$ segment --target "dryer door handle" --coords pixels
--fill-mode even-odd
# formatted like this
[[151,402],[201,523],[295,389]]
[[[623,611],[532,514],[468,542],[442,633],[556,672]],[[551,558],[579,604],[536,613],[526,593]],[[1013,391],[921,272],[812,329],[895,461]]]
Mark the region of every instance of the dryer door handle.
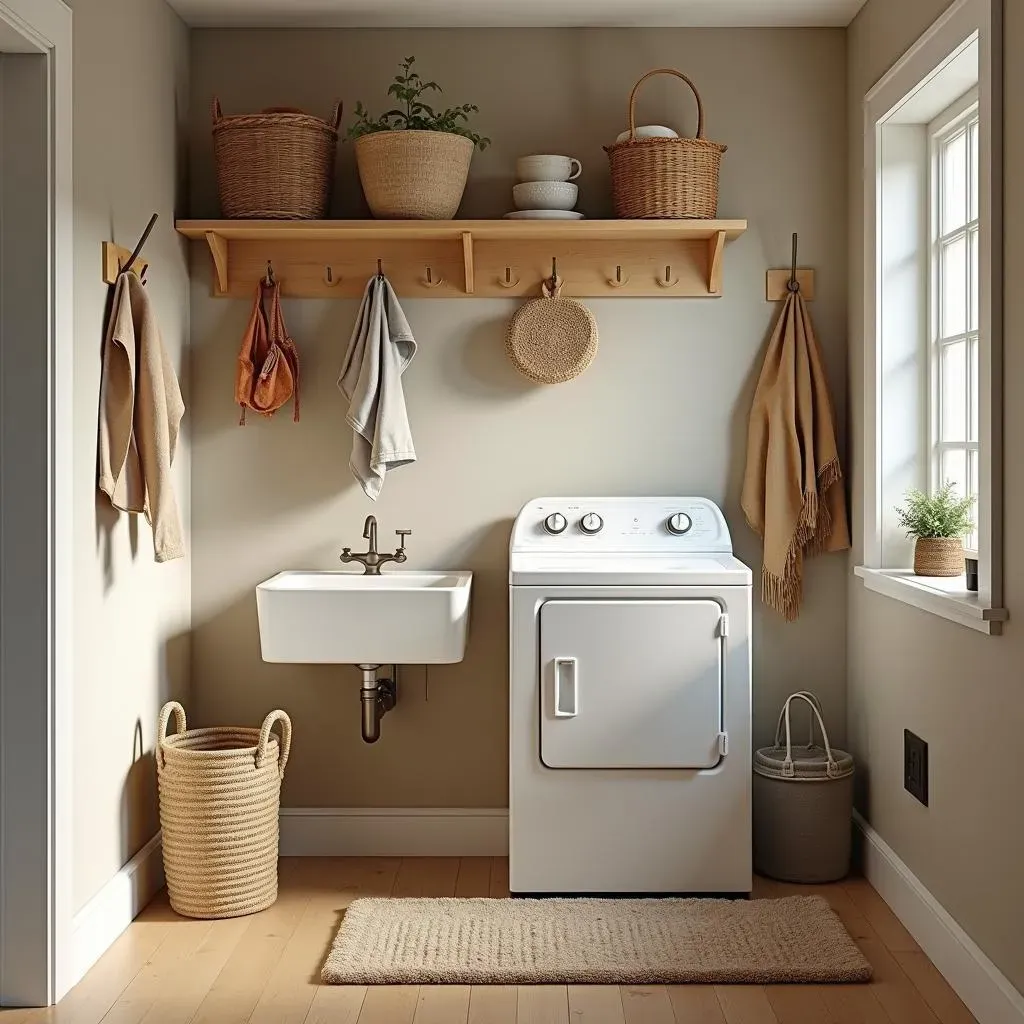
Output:
[[578,662],[576,658],[570,657],[555,657],[554,662],[554,711],[555,717],[562,718],[575,717],[578,712]]

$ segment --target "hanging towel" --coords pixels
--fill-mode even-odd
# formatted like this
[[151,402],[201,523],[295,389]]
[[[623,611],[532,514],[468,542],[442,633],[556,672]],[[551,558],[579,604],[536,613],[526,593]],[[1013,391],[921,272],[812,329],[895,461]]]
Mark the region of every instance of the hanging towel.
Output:
[[769,345],[755,392],[749,422],[747,459],[741,502],[749,525],[764,541],[761,596],[766,604],[792,621],[800,614],[803,556],[850,548],[845,500],[830,395],[821,355],[804,299],[798,291],[789,293]]
[[163,344],[148,293],[134,270],[118,276],[104,345],[100,392],[98,484],[116,509],[131,513],[144,513],[152,526],[155,560],[161,562],[183,557],[185,552],[181,522],[170,476],[184,407],[176,375]]
[[383,275],[376,275],[368,282],[338,380],[338,386],[349,402],[347,421],[354,431],[350,468],[368,497],[374,500],[379,496],[387,472],[416,461],[401,377],[416,353],[417,345],[393,288]]

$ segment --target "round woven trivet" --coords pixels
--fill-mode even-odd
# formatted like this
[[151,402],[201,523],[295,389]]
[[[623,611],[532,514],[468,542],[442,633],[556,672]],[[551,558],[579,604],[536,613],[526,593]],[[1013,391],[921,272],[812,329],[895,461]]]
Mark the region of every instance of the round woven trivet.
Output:
[[510,358],[520,373],[537,383],[551,384],[567,382],[581,374],[592,362],[598,347],[597,325],[591,312],[576,300],[559,297],[562,279],[545,280],[542,286],[543,297],[525,303],[515,314],[510,322],[506,340],[506,348]]

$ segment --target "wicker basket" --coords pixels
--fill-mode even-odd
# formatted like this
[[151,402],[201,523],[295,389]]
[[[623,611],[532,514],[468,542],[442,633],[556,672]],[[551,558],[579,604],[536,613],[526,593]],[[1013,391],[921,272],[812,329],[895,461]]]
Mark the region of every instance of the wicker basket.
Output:
[[[679,70],[662,68],[650,71],[639,79],[630,94],[628,111],[630,136],[624,141],[605,148],[610,160],[614,212],[620,218],[714,219],[717,213],[721,156],[727,146],[704,139],[704,113],[701,98],[692,81]],[[636,137],[635,100],[641,84],[649,78],[661,74],[673,75],[685,82],[693,92],[699,110],[696,138],[640,138]]]
[[373,216],[379,219],[451,219],[455,217],[464,191],[475,144],[467,137],[445,132],[414,130],[398,130],[372,133],[359,137],[355,143],[356,160],[362,188]]
[[[280,788],[290,748],[292,723],[283,711],[272,711],[259,729],[231,727],[186,730],[186,715],[180,703],[168,702],[159,717],[157,763],[164,866],[171,907],[181,915],[197,918],[229,918],[254,913],[273,905],[277,896],[278,826]],[[173,713],[178,731],[168,737],[167,726]],[[278,721],[282,728],[281,744],[271,732]]]
[[930,538],[918,537],[915,543],[914,552],[914,573],[921,576],[934,577],[954,577],[962,575],[965,571],[965,558],[962,538]]
[[[754,866],[759,874],[785,881],[814,884],[837,880],[848,873],[850,860],[854,769],[853,756],[830,745],[819,702],[811,692],[800,691],[787,698],[779,717],[774,746],[757,749],[754,757],[753,798]],[[811,708],[811,732],[807,746],[793,747],[789,708],[794,701],[805,701]],[[822,734],[822,747],[814,744],[813,727],[816,721]]]
[[219,99],[213,100],[213,133],[218,183],[222,213],[228,218],[275,219],[316,219],[325,217],[329,210],[342,105],[336,102],[331,122],[288,108],[272,108],[257,114],[223,116]]

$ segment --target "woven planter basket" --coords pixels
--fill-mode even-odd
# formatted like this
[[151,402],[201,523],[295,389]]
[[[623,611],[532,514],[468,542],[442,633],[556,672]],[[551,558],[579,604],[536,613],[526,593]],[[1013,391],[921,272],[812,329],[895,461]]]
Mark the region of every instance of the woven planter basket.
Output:
[[[781,880],[812,884],[837,880],[848,874],[850,862],[854,767],[852,755],[831,746],[816,696],[801,690],[787,698],[779,717],[774,746],[757,749],[753,759],[753,802],[754,864],[756,873]],[[811,713],[810,737],[806,747],[793,744],[789,709],[795,700],[809,704]],[[814,743],[814,723],[821,729],[822,746]]]
[[916,541],[914,551],[914,573],[921,576],[938,577],[954,577],[962,575],[965,571],[965,558],[962,538],[927,538],[919,537]]
[[[277,898],[278,822],[281,784],[290,749],[291,723],[285,711],[272,711],[259,729],[228,727],[186,730],[186,715],[180,703],[168,702],[159,717],[157,764],[164,867],[171,906],[177,913],[194,918],[228,918],[254,913],[272,905]],[[173,713],[178,732],[167,736],[167,726]],[[282,734],[280,743],[271,730],[280,721]]]
[[329,210],[342,105],[336,102],[330,123],[289,108],[272,108],[258,114],[223,116],[219,99],[213,100],[213,136],[221,210],[225,218],[274,219],[317,219],[325,217]]
[[[605,148],[610,160],[614,212],[617,218],[714,219],[717,213],[721,157],[727,146],[704,139],[704,112],[701,98],[693,82],[679,70],[662,68],[650,71],[639,79],[630,94],[628,113],[630,137],[622,142]],[[697,102],[698,122],[695,138],[636,138],[635,101],[640,85],[649,78],[661,74],[672,75],[687,83]]]
[[373,132],[355,139],[355,149],[358,171],[364,194],[373,216],[379,219],[451,219],[455,217],[464,192],[475,144],[469,138],[446,132],[411,130]]
[[559,279],[543,281],[542,298],[531,300],[518,309],[511,320],[506,338],[506,351],[519,372],[536,383],[545,384],[564,383],[577,377],[589,367],[598,349],[598,331],[595,319],[586,307],[574,299],[559,297],[563,281]]

